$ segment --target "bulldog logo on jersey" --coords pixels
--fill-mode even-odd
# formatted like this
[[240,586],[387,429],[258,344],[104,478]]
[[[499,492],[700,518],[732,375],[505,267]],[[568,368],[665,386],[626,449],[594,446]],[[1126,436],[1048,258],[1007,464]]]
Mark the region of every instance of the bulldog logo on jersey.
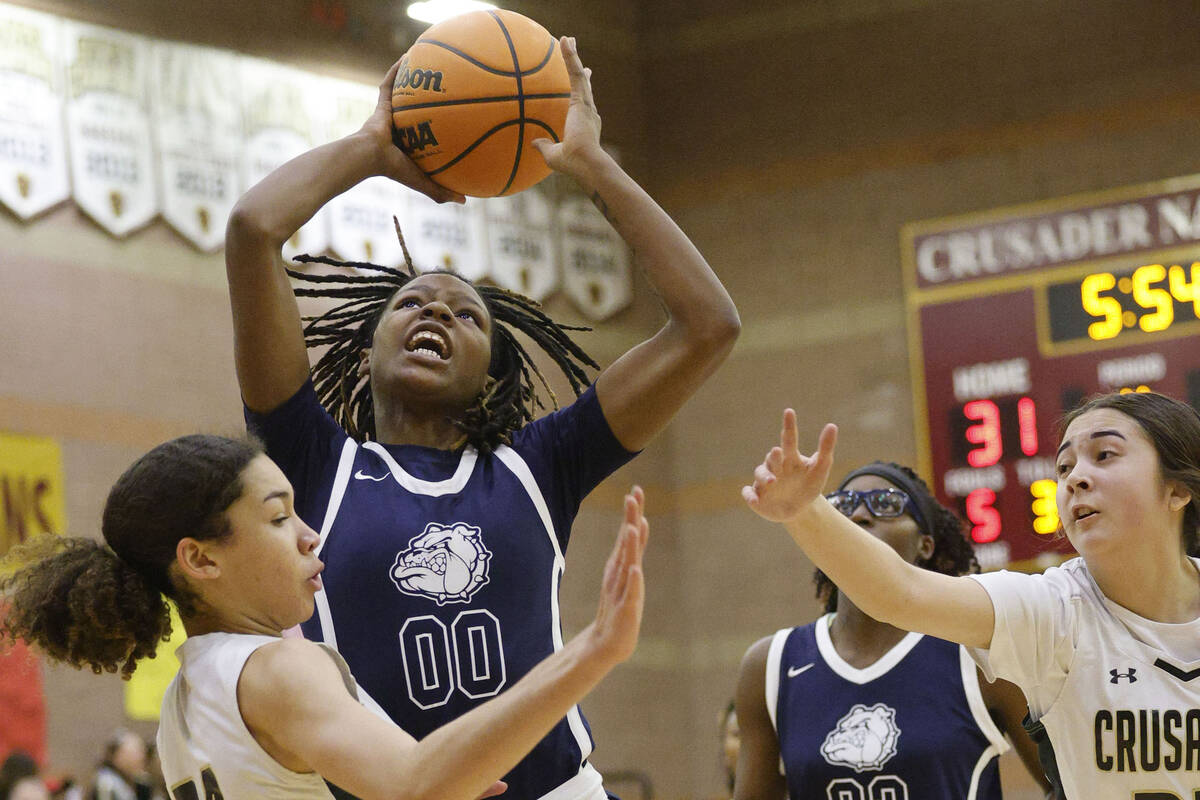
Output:
[[881,702],[869,707],[862,704],[855,704],[826,737],[820,749],[822,755],[829,764],[849,766],[858,772],[881,769],[888,760],[896,754],[900,730],[895,722],[895,710]]
[[467,602],[474,593],[488,582],[489,565],[492,555],[483,544],[480,529],[460,522],[448,526],[430,522],[422,533],[410,540],[407,548],[398,553],[390,573],[391,578],[402,593],[435,600],[439,606],[452,602]]

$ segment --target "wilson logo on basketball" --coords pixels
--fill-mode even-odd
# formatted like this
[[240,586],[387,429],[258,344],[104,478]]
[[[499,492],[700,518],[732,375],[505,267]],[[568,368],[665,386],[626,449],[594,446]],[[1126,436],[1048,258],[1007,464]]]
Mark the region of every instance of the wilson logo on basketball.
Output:
[[410,155],[431,146],[438,146],[438,141],[432,130],[432,125],[430,121],[425,121],[414,126],[394,127],[394,139],[398,146],[406,153]]
[[393,85],[393,92],[404,89],[410,89],[416,91],[430,91],[443,93],[442,83],[443,77],[443,71],[419,68],[410,70],[407,59],[403,59]]

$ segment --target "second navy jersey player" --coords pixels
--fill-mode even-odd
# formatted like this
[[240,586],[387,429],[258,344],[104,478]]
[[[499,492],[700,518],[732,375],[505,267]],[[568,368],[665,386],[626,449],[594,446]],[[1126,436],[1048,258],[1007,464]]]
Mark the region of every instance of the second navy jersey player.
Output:
[[[570,526],[584,495],[632,456],[612,435],[592,389],[568,407],[513,432],[512,442],[483,457],[470,447],[452,452],[410,445],[359,444],[345,434],[319,404],[309,383],[290,400],[266,416],[247,412],[248,422],[295,487],[297,512],[320,533],[324,591],[317,595],[317,613],[302,627],[306,637],[334,646],[350,665],[365,696],[417,739],[512,685],[533,666],[563,645],[557,603]],[[588,728],[577,706],[506,778],[510,797],[537,798],[553,792],[575,797],[600,788],[600,775],[585,762],[593,746]]]
[[873,665],[859,670],[840,657],[829,636],[831,613],[806,626],[781,630],[774,635],[768,651],[765,680],[767,710],[778,737],[781,765],[790,800],[896,800],[907,798],[951,798],[969,800],[1000,800],[997,757],[1009,747],[990,717],[981,694],[974,662],[959,645],[911,632]]

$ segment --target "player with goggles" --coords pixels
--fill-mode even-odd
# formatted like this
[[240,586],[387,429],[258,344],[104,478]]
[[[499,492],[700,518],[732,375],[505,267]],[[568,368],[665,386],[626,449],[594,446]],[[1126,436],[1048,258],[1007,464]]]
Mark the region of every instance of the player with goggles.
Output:
[[[1002,735],[1008,733],[1034,778],[1043,781],[1035,747],[1019,724],[1027,708],[1019,689],[1009,682],[985,683],[959,644],[907,632],[867,616],[818,569],[813,577],[827,613],[810,625],[784,629],[753,644],[743,660],[735,707],[742,736],[733,800],[822,800],[836,796],[865,796],[886,789],[905,796],[948,800],[971,796],[981,800],[997,800],[1001,795],[996,755],[1009,748]],[[896,551],[904,561],[953,576],[979,570],[959,517],[939,504],[927,486],[908,467],[876,461],[850,473],[826,499],[837,511]]]
[[922,529],[926,527],[922,515],[910,496],[902,490],[891,488],[882,488],[859,491],[843,489],[826,495],[826,499],[844,516],[851,517],[859,506],[864,504],[871,515],[877,518],[896,518],[908,512]]

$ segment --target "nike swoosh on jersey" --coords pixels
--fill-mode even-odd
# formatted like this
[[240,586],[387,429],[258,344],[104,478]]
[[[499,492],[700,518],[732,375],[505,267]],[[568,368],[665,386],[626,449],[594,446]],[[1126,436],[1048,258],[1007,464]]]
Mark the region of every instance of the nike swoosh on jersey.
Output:
[[377,482],[385,480],[387,477],[386,475],[379,477],[364,474],[360,468],[354,475],[355,478],[359,480],[369,480]]
[[805,672],[814,666],[814,663],[810,663],[802,667],[789,667],[787,671],[787,677],[790,678],[795,677]]

